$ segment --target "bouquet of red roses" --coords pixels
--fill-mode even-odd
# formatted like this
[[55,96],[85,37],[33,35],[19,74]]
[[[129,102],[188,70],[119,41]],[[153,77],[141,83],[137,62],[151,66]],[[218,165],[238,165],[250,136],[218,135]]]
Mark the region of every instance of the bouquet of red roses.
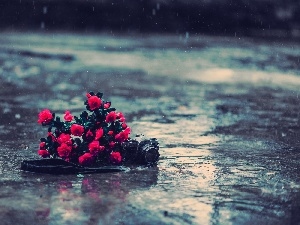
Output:
[[[37,153],[44,158],[60,158],[66,161],[84,166],[114,165],[121,164],[135,155],[140,143],[130,139],[130,127],[127,126],[125,118],[122,112],[117,112],[115,108],[111,108],[111,103],[102,99],[103,93],[90,92],[86,94],[87,99],[85,103],[87,111],[83,111],[79,117],[72,115],[70,111],[65,112],[63,120],[48,109],[42,110],[39,114],[38,123],[44,126],[48,126],[48,134],[46,138],[41,138],[40,147]],[[150,143],[156,143],[158,154],[158,143],[152,138]],[[159,153],[155,160],[158,160]]]

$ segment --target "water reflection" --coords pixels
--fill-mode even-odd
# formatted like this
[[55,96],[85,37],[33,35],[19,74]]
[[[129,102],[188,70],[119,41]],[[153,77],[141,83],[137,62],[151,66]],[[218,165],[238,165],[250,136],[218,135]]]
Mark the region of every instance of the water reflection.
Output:
[[[213,215],[213,203],[214,197],[218,188],[214,186],[215,180],[215,176],[219,169],[215,165],[215,161],[210,150],[204,148],[178,147],[173,146],[161,149],[166,158],[162,158],[159,164],[158,184],[144,191],[133,190],[128,197],[130,204],[137,208],[145,209],[152,212],[159,221],[165,221],[168,225],[168,221],[173,224],[209,224]],[[136,196],[142,196],[137,199]]]
[[101,190],[101,186],[91,178],[83,178],[80,185],[70,182],[60,182],[58,185],[57,194],[52,195],[50,202],[50,211],[48,219],[50,223],[60,221],[60,223],[65,224],[71,223],[72,224],[109,224],[113,220],[112,216],[119,206],[120,207],[126,198],[127,192],[120,189],[120,181],[108,179],[107,184],[111,190],[105,195]]
[[[8,188],[3,188],[0,192],[0,196],[2,196],[1,207],[6,206],[10,213],[6,215],[0,211],[0,214],[5,221],[5,224],[15,224],[20,220],[20,216],[14,217],[9,217],[9,215],[19,213],[21,210],[26,212],[31,216],[23,217],[23,224],[114,224],[116,215],[121,224],[122,218],[118,217],[120,211],[125,211],[129,201],[128,198],[129,193],[135,190],[142,190],[156,184],[158,170],[155,168],[148,170],[143,169],[130,171],[126,173],[102,174],[95,174],[76,177],[72,176],[56,176],[41,175],[24,172],[22,176],[23,181],[14,183],[9,182]],[[25,187],[25,189],[15,189],[14,195],[9,188],[14,186]],[[3,199],[10,203],[4,205]],[[22,199],[21,203],[18,199]]]

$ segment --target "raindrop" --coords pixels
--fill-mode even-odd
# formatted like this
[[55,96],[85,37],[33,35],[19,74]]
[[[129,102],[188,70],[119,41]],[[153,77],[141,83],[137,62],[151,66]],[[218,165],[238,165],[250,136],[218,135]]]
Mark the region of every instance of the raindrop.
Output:
[[186,32],[185,38],[188,39],[189,37],[189,32]]
[[12,111],[11,110],[10,108],[4,108],[3,111],[4,114],[6,114]]
[[45,5],[43,8],[43,14],[47,14],[47,7]]
[[28,150],[29,148],[29,146],[25,144],[21,144],[20,147],[21,148],[24,150]]
[[45,27],[45,23],[43,22],[41,22],[41,29],[44,29]]
[[19,114],[15,114],[15,118],[18,119],[22,118],[21,117],[21,115]]
[[152,15],[155,16],[156,14],[156,10],[154,9],[152,9]]
[[160,3],[157,3],[156,8],[158,10],[160,10]]

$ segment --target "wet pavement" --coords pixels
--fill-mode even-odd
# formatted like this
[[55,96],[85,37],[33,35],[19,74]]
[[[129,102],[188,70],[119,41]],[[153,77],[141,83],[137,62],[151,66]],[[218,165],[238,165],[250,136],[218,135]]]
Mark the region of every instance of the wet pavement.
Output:
[[[116,36],[104,34],[26,33],[7,33],[0,34],[0,174],[0,212],[1,224],[193,224],[229,225],[251,224],[294,225],[300,224],[300,135],[299,108],[300,62],[300,43],[256,39],[198,36]],[[137,134],[158,138],[160,145],[160,160],[156,168],[137,167],[123,173],[54,176],[31,173],[18,170],[23,159],[38,159],[37,151],[40,138],[45,136],[47,131],[37,124],[37,113],[45,107],[61,115],[67,109],[76,115],[84,109],[85,93],[91,90],[104,92],[104,99],[112,101],[113,106],[124,113],[133,131],[132,138]]]

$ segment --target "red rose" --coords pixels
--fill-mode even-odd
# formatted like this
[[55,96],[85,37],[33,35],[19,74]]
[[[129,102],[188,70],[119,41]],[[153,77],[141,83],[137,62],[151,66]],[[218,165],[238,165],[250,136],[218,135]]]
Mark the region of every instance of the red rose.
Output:
[[83,155],[79,157],[79,164],[86,166],[91,164],[93,161],[93,155],[89,153],[87,153],[83,154]]
[[125,123],[124,123],[121,125],[123,129],[127,128],[127,124]]
[[64,120],[68,122],[71,122],[72,121],[74,117],[73,116],[70,112],[71,111],[66,111],[64,116]]
[[117,114],[116,112],[117,118],[118,119],[119,119],[125,116],[123,114],[122,112],[118,112]]
[[92,96],[88,98],[88,104],[91,110],[94,110],[100,108],[102,102],[101,99],[96,96]]
[[127,140],[129,137],[130,132],[130,128],[128,127],[123,131],[122,131],[119,133],[115,135],[115,139],[119,142],[123,142]]
[[127,126],[125,130],[124,131],[125,133],[129,135],[131,131],[130,127]]
[[69,157],[72,150],[72,146],[65,144],[67,143],[62,143],[61,146],[58,147],[57,150],[59,157],[63,158],[67,158]]
[[111,148],[114,148],[115,144],[115,142],[111,141],[109,144],[110,149]]
[[53,120],[53,116],[50,110],[49,109],[45,109],[39,113],[38,118],[39,116],[38,123],[41,124],[48,124]]
[[120,152],[112,152],[110,155],[110,159],[112,163],[117,164],[121,163],[122,159]]
[[124,132],[121,132],[115,135],[115,137],[116,141],[120,142],[124,142],[126,140],[126,136]]
[[72,125],[70,131],[71,129],[71,134],[75,136],[82,136],[82,135],[84,131],[84,127],[80,125],[76,124],[74,124]]
[[71,136],[68,134],[63,133],[57,138],[57,142],[61,145],[63,143],[67,144],[68,145],[72,145]]
[[50,157],[50,154],[47,150],[43,149],[39,149],[41,150],[38,150],[38,154],[44,158],[46,158]]
[[104,151],[105,147],[104,146],[100,146],[99,141],[92,141],[89,145],[88,147],[91,154],[93,155],[97,155],[101,152]]
[[51,137],[53,142],[57,140],[56,139],[52,132],[48,132],[48,137]]
[[105,121],[106,123],[110,123],[114,122],[117,118],[116,112],[113,111],[111,112],[106,116],[106,120]]
[[113,135],[114,133],[111,129],[109,132],[108,130],[108,135]]
[[117,120],[118,118],[120,122],[125,122],[125,118],[122,112],[118,112],[117,114],[116,112]]
[[92,96],[90,93],[86,93],[86,97],[89,98]]
[[103,129],[101,128],[97,130],[96,131],[96,135],[95,140],[99,140],[103,135]]
[[111,102],[106,102],[104,105],[105,110],[106,109],[110,108],[111,104]]
[[46,145],[46,143],[45,142],[41,142],[39,146],[40,146],[40,149],[45,149]]
[[86,133],[86,138],[90,139],[91,138],[94,136],[93,132],[90,130],[89,129]]

